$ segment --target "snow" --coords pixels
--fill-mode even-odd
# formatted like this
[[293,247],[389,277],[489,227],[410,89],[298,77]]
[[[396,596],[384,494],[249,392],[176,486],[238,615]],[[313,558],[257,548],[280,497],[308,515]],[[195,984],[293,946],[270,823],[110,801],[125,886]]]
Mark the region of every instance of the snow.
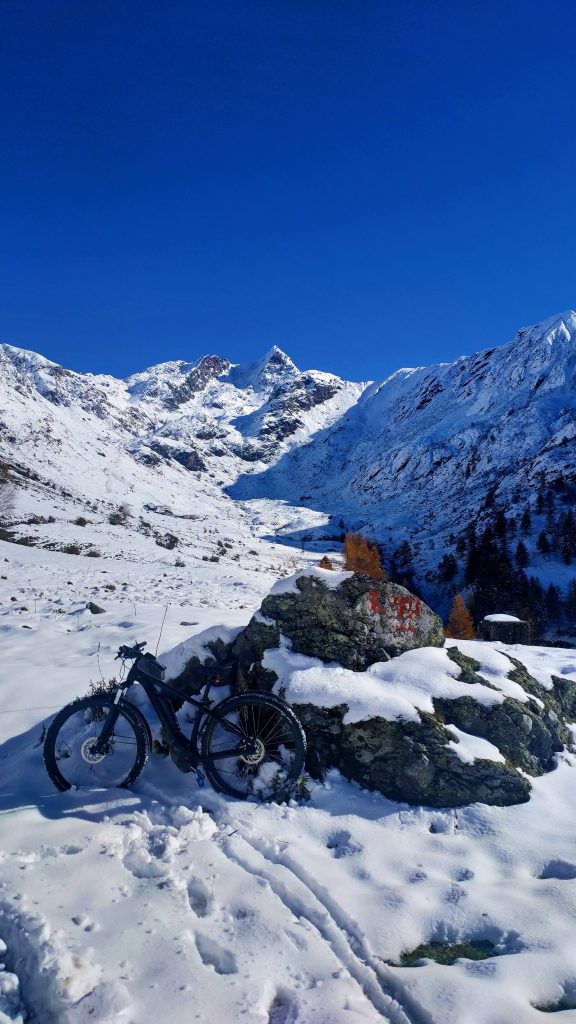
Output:
[[522,621],[515,616],[503,613],[497,613],[484,616],[484,621],[501,622],[519,622]]
[[194,656],[203,661],[212,656],[209,645],[219,640],[227,644],[232,642],[243,627],[232,628],[221,625],[216,625],[204,630],[200,634],[192,636],[161,656],[161,662],[165,668],[164,679],[168,681],[177,677],[184,669],[188,661]]
[[[168,531],[177,537],[177,550],[165,560],[215,558],[213,523],[227,521],[241,562],[254,547],[274,573],[278,566],[263,538],[282,545],[326,551],[340,521],[386,543],[388,556],[405,537],[413,544],[416,574],[425,587],[424,599],[446,613],[453,593],[432,578],[441,556],[448,550],[455,523],[477,519],[480,528],[489,514],[481,511],[489,487],[497,486],[496,503],[518,517],[526,506],[542,472],[548,481],[576,474],[573,384],[576,367],[576,314],[569,311],[521,331],[510,343],[446,363],[399,370],[378,383],[350,382],[316,370],[301,372],[277,345],[248,367],[217,356],[171,361],[148,368],[122,382],[110,376],[69,372],[38,355],[7,345],[0,346],[3,436],[0,443],[3,458],[16,461],[29,480],[17,476],[20,491],[26,486],[26,501],[19,501],[20,518],[52,508],[55,524],[22,524],[18,531],[42,544],[78,543],[97,551],[113,537],[118,557],[155,562],[158,535]],[[546,525],[543,517],[534,516],[532,536],[528,538],[529,574],[566,592],[575,568],[548,561],[536,552],[535,538]],[[132,507],[129,525],[110,529],[108,515],[124,501]],[[330,396],[309,405],[310,392],[328,386]],[[170,509],[168,517],[145,510],[149,505]],[[78,515],[90,520],[86,528],[74,527]],[[218,365],[203,376],[202,365],[212,360]]]
[[472,763],[477,760],[489,760],[504,763],[505,759],[497,747],[485,739],[464,732],[453,724],[445,723],[445,728],[455,735],[455,739],[447,744],[464,763]]
[[[457,531],[457,525],[475,521],[480,531],[493,512],[483,508],[487,492],[493,487],[496,505],[518,519],[528,503],[532,508],[541,473],[549,483],[561,476],[570,481],[576,471],[576,448],[567,442],[573,436],[575,412],[573,383],[576,370],[576,314],[568,312],[520,332],[510,343],[444,363],[399,371],[364,389],[355,403],[337,421],[312,436],[250,482],[250,494],[268,494],[287,502],[302,494],[312,508],[331,511],[351,529],[359,529],[385,545],[388,557],[401,541],[409,538],[414,550],[415,575],[424,588],[424,598],[447,613],[455,589],[461,588],[464,559],[459,558],[459,576],[449,590],[436,582],[433,575],[443,554],[454,549],[449,536]],[[574,575],[574,567],[548,561],[536,552],[536,537],[547,526],[543,517],[534,517],[532,535],[524,539],[529,551],[528,575],[538,576],[546,587],[552,581],[565,592]]]
[[312,566],[304,571],[294,574],[275,583],[271,589],[270,593],[274,595],[291,594],[297,594],[300,592],[296,582],[303,577],[310,576],[322,582],[325,587],[332,590],[337,588],[340,584],[353,575],[352,571],[342,571],[323,569],[317,566]]
[[[179,390],[201,360],[162,363],[127,380],[66,371],[35,353],[0,345],[2,457],[17,463],[17,532],[35,546],[0,543],[0,640],[2,651],[0,722],[0,1020],[21,1024],[142,1024],[146,1021],[267,1024],[536,1024],[544,1018],[537,1006],[557,1001],[562,1020],[573,1019],[576,1000],[573,935],[576,912],[576,756],[561,752],[554,771],[533,780],[530,802],[510,809],[476,805],[456,811],[404,806],[357,788],[333,771],[302,806],[261,805],[225,799],[154,752],[133,790],[57,793],[43,771],[42,734],[58,708],[118,672],[117,646],[147,640],[173,679],[190,655],[204,653],[211,638],[232,639],[278,580],[276,593],[291,592],[303,571],[334,587],[348,574],[317,569],[320,551],[339,563],[339,521],[383,536],[414,535],[417,566],[435,569],[455,520],[464,522],[495,478],[508,508],[516,486],[525,500],[538,472],[572,471],[574,448],[560,441],[572,435],[575,316],[570,313],[525,331],[505,347],[445,364],[400,371],[370,387],[312,371],[302,374],[281,351],[272,350],[254,367],[225,367],[198,391]],[[541,686],[576,681],[576,650],[472,641],[448,641],[479,663],[477,684],[462,683],[446,649],[423,649],[357,674],[281,648],[266,655],[292,700],[347,707],[346,722],[381,716],[416,721],[437,696],[471,696],[487,705],[511,696],[523,703],[533,697],[508,676],[517,658]],[[425,942],[490,939],[497,954],[486,960],[399,967],[400,956]],[[337,382],[337,394],[313,408],[295,405],[292,435],[281,436],[287,390]],[[501,760],[497,748],[450,726],[450,747],[459,758]],[[536,560],[529,571],[566,589],[574,568]],[[197,451],[207,469],[194,473],[164,453],[151,460],[155,444],[169,452]],[[108,523],[120,503],[130,506],[125,526]],[[80,556],[45,548],[80,544]],[[169,532],[178,540],[174,550],[159,546]],[[106,609],[95,617],[85,607],[90,600]]]
[[[572,940],[576,901],[576,873],[574,755],[560,754],[557,770],[534,780],[530,803],[510,808],[473,807],[446,811],[400,805],[350,784],[333,771],[323,785],[311,783],[311,801],[301,806],[262,805],[225,799],[154,753],[134,789],[57,794],[44,772],[40,754],[41,729],[58,707],[86,690],[90,681],[116,672],[115,647],[146,638],[154,651],[167,604],[159,657],[173,669],[214,635],[229,637],[251,616],[269,586],[254,555],[252,569],[242,569],[246,608],[239,608],[235,575],[219,564],[205,566],[206,580],[172,566],[105,557],[96,565],[82,557],[0,544],[0,616],[3,662],[0,726],[1,910],[0,1009],[12,1023],[28,1020],[51,1024],[142,1024],[148,1020],[210,1024],[244,1019],[251,1024],[377,1024],[502,1024],[503,1020],[534,1024],[543,1018],[534,1005],[574,997]],[[538,667],[542,678],[576,673],[576,652],[468,641],[457,645],[480,663],[479,675],[499,688],[461,684],[445,649],[416,651],[362,673],[348,673],[282,649],[273,655],[290,685],[330,702],[346,699],[351,715],[416,714],[433,693],[473,693],[499,701],[507,690],[508,653]],[[497,954],[482,962],[461,960],[448,967],[429,961],[411,968],[397,967],[401,953],[430,941],[463,941],[471,938],[492,940]],[[497,751],[450,726],[457,755],[498,758]],[[90,598],[106,608],[104,615],[73,614]]]
[[291,703],[308,703],[327,708],[347,705],[343,721],[348,724],[377,716],[390,720],[420,721],[419,711],[434,713],[433,698],[457,699],[464,696],[474,699],[485,706],[501,703],[507,695],[525,703],[532,697],[517,683],[509,679],[507,674],[515,669],[513,663],[489,643],[458,641],[458,648],[481,663],[478,676],[489,684],[461,682],[458,678],[460,667],[448,657],[448,649],[424,648],[406,652],[387,662],[374,664],[364,672],[355,672],[335,664],[328,664],[292,651],[285,642],[280,648],[266,650],[263,665],[278,675],[276,689],[282,688]]

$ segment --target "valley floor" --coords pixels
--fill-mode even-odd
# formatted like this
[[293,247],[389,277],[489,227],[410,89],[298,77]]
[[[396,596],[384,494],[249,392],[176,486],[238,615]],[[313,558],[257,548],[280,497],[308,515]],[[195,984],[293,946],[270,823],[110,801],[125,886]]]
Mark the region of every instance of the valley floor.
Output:
[[[506,809],[478,805],[458,811],[408,807],[364,791],[332,773],[303,806],[258,805],[225,799],[154,754],[134,790],[58,794],[43,771],[40,743],[44,725],[61,705],[86,692],[90,683],[115,674],[113,656],[118,645],[146,639],[152,651],[168,604],[159,650],[165,650],[207,626],[224,621],[232,627],[246,622],[273,580],[272,574],[204,564],[195,570],[109,559],[94,560],[0,543],[0,955],[5,965],[0,974],[0,1023],[66,1024],[143,1023],[260,1024],[537,1024],[557,1009],[556,1021],[576,1021],[576,953],[573,939],[576,914],[576,757],[562,754],[555,771],[535,781],[530,803]],[[401,954],[428,943],[464,943],[491,942],[494,954],[486,959],[399,966]],[[564,661],[566,673],[576,673],[576,651],[549,652]],[[84,607],[90,599],[106,610],[94,616]]]

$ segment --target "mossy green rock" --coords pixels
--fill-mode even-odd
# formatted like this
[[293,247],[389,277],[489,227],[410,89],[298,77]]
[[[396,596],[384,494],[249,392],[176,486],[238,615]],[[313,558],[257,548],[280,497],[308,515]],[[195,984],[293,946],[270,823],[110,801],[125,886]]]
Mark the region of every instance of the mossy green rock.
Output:
[[[289,640],[294,651],[329,662],[337,662],[352,670],[364,670],[371,665],[412,649],[427,646],[442,646],[444,638],[441,620],[424,602],[399,585],[388,582],[379,582],[360,574],[353,574],[335,587],[328,586],[331,574],[326,571],[327,584],[317,575],[295,578],[295,592],[272,594],[265,598],[260,609],[261,615],[275,623],[278,630]],[[254,627],[253,619],[242,636],[248,641]]]
[[328,710],[308,704],[293,706],[309,738],[309,771],[316,776],[321,776],[327,767],[337,767],[348,778],[398,801],[440,807],[456,807],[478,802],[494,805],[507,805],[525,802],[529,798],[530,784],[512,765],[486,760],[464,763],[447,743],[455,738],[438,717],[420,712],[420,722],[392,721],[378,717],[348,724],[342,722],[347,710],[346,704]]
[[304,575],[294,578],[294,592],[272,593],[265,598],[260,609],[231,644],[208,645],[213,651],[213,656],[203,663],[196,658],[192,658],[174,685],[190,693],[198,693],[211,673],[239,688],[271,690],[277,677],[263,668],[262,661],[265,650],[280,647],[281,636],[286,637],[293,651],[328,662],[337,662],[354,671],[359,671],[410,649],[427,646],[443,646],[444,636],[441,619],[423,602],[401,586],[387,582],[378,582],[364,575],[352,574],[335,587],[330,586],[332,574],[326,569],[326,582],[318,575]]

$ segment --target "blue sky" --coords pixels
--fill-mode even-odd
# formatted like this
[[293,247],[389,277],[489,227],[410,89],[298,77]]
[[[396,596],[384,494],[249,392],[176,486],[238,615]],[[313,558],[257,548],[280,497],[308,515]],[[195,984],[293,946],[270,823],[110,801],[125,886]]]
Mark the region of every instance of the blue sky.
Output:
[[0,337],[78,369],[126,374],[154,362],[214,352],[248,362],[276,342],[304,368],[313,366],[357,378],[380,378],[399,366],[434,362],[507,341],[517,328],[576,304],[576,75],[572,53],[576,14],[570,3],[379,0],[170,0],[5,0],[0,9]]

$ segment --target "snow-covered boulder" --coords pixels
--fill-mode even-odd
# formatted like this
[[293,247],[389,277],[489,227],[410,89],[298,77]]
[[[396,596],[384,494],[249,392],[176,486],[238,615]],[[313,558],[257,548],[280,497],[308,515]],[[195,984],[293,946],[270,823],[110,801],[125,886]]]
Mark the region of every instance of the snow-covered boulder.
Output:
[[352,674],[336,666],[321,666],[287,651],[267,652],[264,664],[275,669],[286,696],[302,720],[310,740],[310,769],[321,775],[327,767],[336,766],[349,778],[399,801],[440,807],[465,805],[478,802],[499,806],[524,802],[530,795],[530,776],[540,775],[556,766],[556,754],[573,740],[568,722],[576,715],[576,685],[555,676],[549,689],[541,685],[513,656],[496,651],[490,643],[458,642],[481,661],[455,646],[439,650],[428,648],[405,653],[388,663],[372,666],[366,673]]
[[460,806],[474,802],[501,805],[523,802],[530,796],[530,776],[539,775],[555,767],[557,753],[573,742],[570,724],[576,716],[576,685],[566,678],[552,677],[544,682],[537,671],[533,674],[508,651],[483,642],[449,641],[445,648],[440,623],[434,613],[404,589],[351,573],[316,570],[277,583],[244,630],[210,629],[164,655],[168,677],[186,692],[197,693],[205,682],[217,675],[234,688],[271,690],[284,696],[294,707],[307,732],[309,745],[308,771],[320,778],[328,768],[338,767],[345,776],[399,801],[436,806]]
[[205,658],[195,648],[189,652],[183,644],[179,661],[180,671],[170,671],[191,692],[197,692],[216,667],[223,681],[253,689],[271,690],[278,677],[264,663],[265,651],[287,645],[295,652],[329,663],[336,662],[352,671],[362,671],[377,662],[382,662],[405,651],[428,646],[441,646],[444,640],[441,620],[424,602],[399,585],[377,581],[356,573],[310,568],[275,584],[245,629],[231,643],[215,642],[211,636]]
[[293,651],[328,662],[336,662],[348,669],[358,671],[414,648],[442,645],[444,638],[441,620],[423,601],[401,586],[388,582],[378,582],[366,576],[350,572],[337,572],[318,568],[310,569],[278,582],[264,600],[259,611],[236,641],[232,653],[249,683],[261,684],[260,669],[264,650],[287,642]]

